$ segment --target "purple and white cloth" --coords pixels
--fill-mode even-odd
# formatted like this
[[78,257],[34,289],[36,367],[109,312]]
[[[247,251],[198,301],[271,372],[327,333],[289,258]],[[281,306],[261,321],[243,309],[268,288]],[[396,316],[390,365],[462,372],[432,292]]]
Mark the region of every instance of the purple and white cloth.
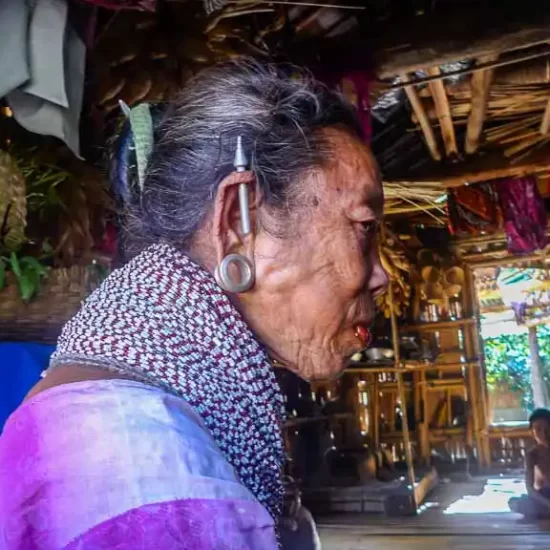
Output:
[[65,326],[50,365],[92,365],[119,373],[128,380],[89,381],[55,387],[35,396],[11,416],[0,439],[0,549],[121,548],[267,549],[278,547],[276,528],[281,512],[283,489],[281,474],[285,458],[281,429],[284,413],[282,395],[266,353],[227,296],[220,289],[211,275],[183,254],[166,245],[153,246],[111,275],[88,299],[79,313]]
[[57,550],[61,549],[158,550],[189,549],[198,550],[277,549],[273,518],[236,476],[234,470],[224,457],[199,416],[180,398],[158,388],[131,380],[102,380],[68,384],[46,390],[22,405],[9,419],[0,440],[0,550]]

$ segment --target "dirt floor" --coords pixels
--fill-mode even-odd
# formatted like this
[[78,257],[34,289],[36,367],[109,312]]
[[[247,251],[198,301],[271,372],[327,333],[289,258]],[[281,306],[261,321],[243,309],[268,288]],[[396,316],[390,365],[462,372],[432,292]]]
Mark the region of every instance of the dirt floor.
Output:
[[507,503],[510,498],[525,492],[523,483],[520,478],[494,477],[490,478],[477,478],[459,482],[442,482],[427,500],[425,508],[416,517],[402,518],[391,518],[369,514],[354,514],[338,515],[317,519],[318,528],[324,550],[400,550],[404,548],[414,550],[451,550],[496,549],[500,550],[533,549],[550,549],[550,521],[540,522],[527,522],[520,516],[508,511]]

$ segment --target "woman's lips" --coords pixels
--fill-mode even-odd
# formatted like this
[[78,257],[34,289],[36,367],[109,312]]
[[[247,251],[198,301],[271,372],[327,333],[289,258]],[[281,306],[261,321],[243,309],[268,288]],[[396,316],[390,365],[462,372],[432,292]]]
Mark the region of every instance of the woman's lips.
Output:
[[364,325],[360,324],[355,325],[355,333],[356,337],[360,339],[365,348],[366,347],[370,344],[371,338],[371,333],[369,329]]

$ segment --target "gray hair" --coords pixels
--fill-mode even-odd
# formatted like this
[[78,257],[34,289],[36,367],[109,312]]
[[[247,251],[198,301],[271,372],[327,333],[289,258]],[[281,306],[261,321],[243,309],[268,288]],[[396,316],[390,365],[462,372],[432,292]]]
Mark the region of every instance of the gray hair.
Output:
[[329,90],[301,69],[240,59],[218,65],[203,71],[187,84],[176,101],[169,105],[155,129],[155,142],[148,166],[141,198],[130,208],[131,232],[145,244],[163,241],[185,250],[211,208],[218,186],[232,171],[237,137],[241,135],[245,151],[267,207],[273,210],[282,209],[281,219],[293,209],[301,174],[323,167],[331,146],[321,129],[337,127],[361,139],[362,131],[354,110],[340,95]]

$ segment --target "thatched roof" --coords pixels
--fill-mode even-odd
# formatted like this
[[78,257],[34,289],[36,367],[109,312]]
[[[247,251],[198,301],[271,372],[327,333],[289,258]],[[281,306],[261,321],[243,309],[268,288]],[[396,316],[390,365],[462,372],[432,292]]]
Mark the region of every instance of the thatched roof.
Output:
[[104,117],[117,108],[119,97],[128,103],[167,99],[197,70],[220,59],[245,54],[304,63],[315,69],[361,70],[372,76],[371,105],[373,116],[373,148],[380,164],[387,189],[389,212],[401,216],[427,210],[429,219],[444,223],[445,188],[510,175],[547,171],[550,167],[550,50],[546,44],[550,39],[550,7],[530,0],[522,2],[442,0],[432,2],[380,0],[287,1],[245,0],[210,2],[208,16],[202,3],[158,0],[156,13],[125,12],[114,15],[103,12],[92,56],[90,82],[94,119],[99,128]]

